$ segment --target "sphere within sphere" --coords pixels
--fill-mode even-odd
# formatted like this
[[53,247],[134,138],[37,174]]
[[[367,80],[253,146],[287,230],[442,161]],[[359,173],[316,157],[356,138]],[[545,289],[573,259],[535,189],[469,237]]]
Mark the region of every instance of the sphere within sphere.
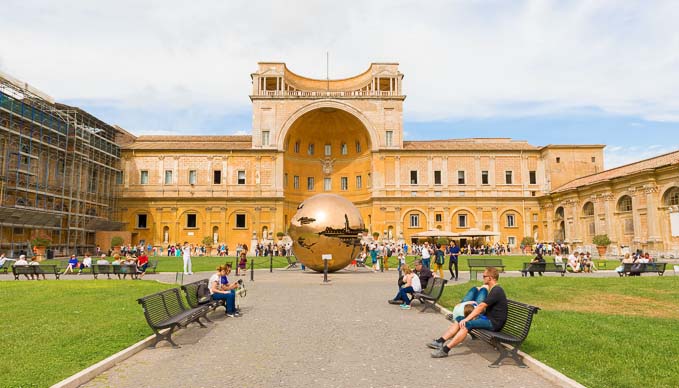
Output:
[[361,233],[365,231],[365,225],[358,209],[348,200],[338,195],[332,194],[318,194],[307,199],[300,204],[296,214],[292,217],[288,231],[293,243],[293,252],[297,259],[306,266],[318,272],[323,272],[324,266],[322,254],[331,254],[333,259],[328,261],[328,271],[333,272],[346,267],[360,252],[361,245],[360,241]]

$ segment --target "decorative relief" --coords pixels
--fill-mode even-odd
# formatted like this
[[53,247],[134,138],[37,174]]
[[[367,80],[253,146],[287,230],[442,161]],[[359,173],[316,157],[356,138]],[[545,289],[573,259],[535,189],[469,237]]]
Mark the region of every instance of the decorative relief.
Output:
[[322,166],[323,174],[328,175],[332,174],[335,161],[336,160],[329,157],[325,157],[327,158],[321,159],[319,160]]
[[659,187],[654,185],[646,185],[648,186],[644,186],[644,191],[646,194],[650,194],[659,192]]

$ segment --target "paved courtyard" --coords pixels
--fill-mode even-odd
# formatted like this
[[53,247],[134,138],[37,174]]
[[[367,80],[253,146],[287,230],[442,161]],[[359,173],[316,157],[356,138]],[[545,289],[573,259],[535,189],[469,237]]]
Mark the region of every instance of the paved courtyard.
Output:
[[165,342],[156,349],[146,349],[92,380],[86,387],[226,387],[433,387],[468,386],[523,387],[547,387],[555,385],[543,379],[531,368],[522,370],[510,363],[496,370],[486,367],[498,354],[486,344],[468,340],[446,359],[432,359],[425,343],[439,335],[448,323],[440,313],[420,313],[417,307],[407,312],[385,302],[396,292],[396,273],[344,272],[331,275],[332,285],[321,285],[322,274],[279,271],[272,273],[257,270],[255,282],[248,282],[249,292],[240,304],[245,316],[226,319],[221,308],[210,316],[216,323],[203,330],[195,324],[177,333],[176,340],[182,347],[174,350]]

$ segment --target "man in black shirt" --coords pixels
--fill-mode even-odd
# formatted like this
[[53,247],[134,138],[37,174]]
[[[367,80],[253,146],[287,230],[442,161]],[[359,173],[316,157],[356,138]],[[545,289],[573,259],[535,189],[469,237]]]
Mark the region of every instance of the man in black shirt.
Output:
[[[428,344],[429,347],[436,350],[430,355],[434,358],[440,358],[447,357],[450,350],[454,347],[463,342],[466,337],[469,330],[474,329],[485,329],[493,331],[500,331],[506,322],[508,309],[506,296],[504,290],[496,283],[499,277],[499,273],[497,269],[493,267],[487,267],[483,274],[483,283],[488,286],[490,291],[485,301],[480,303],[470,314],[458,323],[455,321],[441,337]],[[453,339],[447,345],[445,344],[449,339]]]

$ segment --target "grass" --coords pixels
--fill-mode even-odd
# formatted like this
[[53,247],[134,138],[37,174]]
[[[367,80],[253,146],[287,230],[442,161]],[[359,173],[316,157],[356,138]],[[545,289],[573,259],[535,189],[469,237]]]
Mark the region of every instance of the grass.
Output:
[[[573,277],[513,278],[499,279],[509,298],[537,306],[542,309],[535,318],[529,335],[522,348],[525,352],[588,387],[675,387],[679,378],[679,343],[675,339],[677,334],[679,314],[679,277],[644,276],[625,278],[577,278]],[[450,308],[460,300],[471,284],[481,284],[475,282],[447,287],[441,303]]]
[[[522,270],[524,262],[528,262],[535,256],[460,256],[458,267],[460,271],[468,271],[467,262],[467,258],[501,258],[508,271],[515,270]],[[236,258],[232,256],[228,257],[192,257],[192,270],[195,272],[214,271],[217,266],[227,263],[231,263],[235,266],[237,262]],[[181,257],[153,256],[149,260],[159,260],[157,272],[181,272],[183,269],[183,260]],[[248,257],[248,271],[254,258],[254,269],[268,269],[270,266],[270,257]],[[288,264],[285,256],[273,256],[273,268],[285,268]],[[613,269],[619,265],[619,260],[607,260],[605,269]],[[398,268],[398,260],[396,256],[392,256],[389,262],[389,268]],[[60,264],[64,260],[53,260],[43,262],[46,264]],[[415,260],[416,256],[408,256],[406,262],[410,265]],[[446,263],[444,266],[447,274],[448,258],[446,258]],[[596,259],[595,263],[601,268],[600,261]],[[546,258],[551,261],[551,256]],[[368,264],[371,260],[368,256]]]
[[0,299],[4,302],[0,312],[2,353],[0,351],[0,387],[40,387],[49,386],[96,363],[152,334],[144,318],[141,308],[135,300],[139,297],[170,288],[171,285],[149,281],[123,282],[82,281],[74,282],[49,280],[37,282],[14,282],[4,281],[0,283]]

